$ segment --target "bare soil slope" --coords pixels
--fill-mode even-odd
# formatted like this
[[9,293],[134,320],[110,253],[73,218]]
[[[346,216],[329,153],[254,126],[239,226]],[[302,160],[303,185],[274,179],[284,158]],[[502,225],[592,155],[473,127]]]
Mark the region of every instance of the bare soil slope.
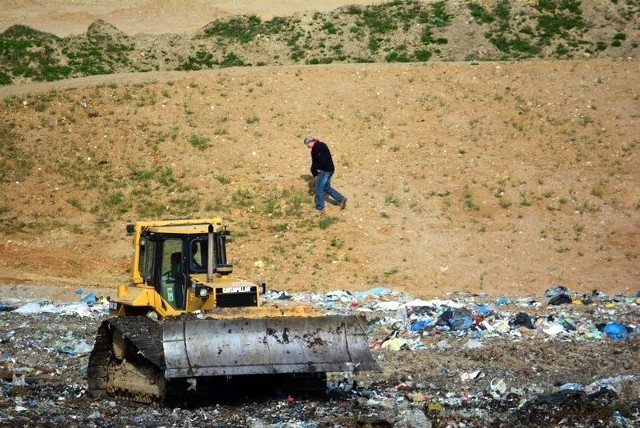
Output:
[[[580,291],[636,292],[639,282],[640,215],[638,61],[576,60],[568,61],[340,65],[233,68],[198,72],[169,72],[99,76],[42,84],[1,86],[2,140],[0,178],[0,282],[111,287],[126,279],[131,251],[123,226],[138,219],[221,215],[226,218],[235,237],[229,248],[238,275],[266,280],[270,287],[291,290],[364,289],[381,283],[420,296],[438,296],[455,289],[499,295],[537,293],[558,282]],[[166,31],[195,31],[202,23],[189,21],[192,11],[216,14],[208,3],[197,1],[189,12],[173,3],[105,2],[100,7],[78,2],[10,2],[2,24],[24,23],[58,33],[68,26],[86,24],[86,17],[111,18],[127,32],[155,33],[168,12],[176,17]],[[329,143],[337,164],[334,185],[350,198],[347,211],[331,205],[324,219],[315,214],[310,192],[309,155],[301,140],[310,133]],[[220,13],[267,13],[249,2],[221,2]],[[305,10],[302,2],[275,2],[273,14],[284,15]],[[144,9],[148,18],[131,28],[114,18]],[[336,6],[333,2],[322,2],[317,11]]]
[[[399,65],[357,65],[227,69],[220,71],[150,76],[156,83],[119,83],[119,76],[108,76],[101,85],[6,97],[1,109],[11,150],[4,153],[2,231],[0,276],[7,282],[114,284],[126,277],[130,249],[123,225],[138,218],[215,215],[227,217],[235,237],[230,250],[240,275],[265,279],[272,287],[291,289],[363,289],[379,283],[401,288],[418,295],[437,295],[450,290],[516,294],[539,292],[557,281],[579,290],[633,291],[637,287],[640,201],[638,170],[638,75],[636,62],[565,62]],[[330,205],[326,219],[317,218],[309,192],[309,153],[300,140],[311,133],[331,144],[337,167],[334,185],[351,198],[346,211]]]

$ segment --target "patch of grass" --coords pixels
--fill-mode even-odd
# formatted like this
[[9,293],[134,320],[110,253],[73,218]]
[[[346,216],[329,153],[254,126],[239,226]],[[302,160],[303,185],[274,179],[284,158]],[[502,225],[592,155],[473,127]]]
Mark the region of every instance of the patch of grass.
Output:
[[406,52],[400,51],[394,51],[385,56],[385,61],[388,62],[411,62],[411,58]]
[[203,37],[218,37],[227,39],[236,40],[242,43],[247,43],[253,40],[258,33],[265,28],[262,24],[261,19],[255,15],[249,15],[224,19],[219,19],[208,25],[203,30]]
[[604,187],[602,183],[597,183],[592,187],[591,192],[592,195],[598,197],[598,198],[602,198],[604,194]]
[[338,221],[338,218],[330,216],[322,216],[318,221],[318,227],[321,229],[328,229],[330,226]]
[[593,123],[594,121],[590,116],[582,115],[580,117],[580,124],[583,126],[585,126]]
[[249,190],[245,189],[239,189],[231,195],[231,203],[238,206],[243,207],[248,207],[253,205],[254,199],[253,194]]
[[473,18],[482,23],[489,23],[493,22],[494,18],[481,4],[474,2],[468,2],[467,6]]
[[214,57],[212,53],[206,51],[200,50],[191,55],[182,63],[178,65],[177,69],[183,71],[192,71],[205,69],[209,69],[219,64],[219,63]]
[[254,115],[247,117],[245,120],[246,123],[249,124],[259,123],[260,122],[260,118],[256,115]]
[[236,54],[232,52],[231,52],[227,54],[226,54],[220,63],[221,68],[222,67],[240,67],[248,65]]
[[83,211],[83,208],[81,203],[79,199],[74,197],[71,197],[66,200],[67,203],[72,206],[81,211]]
[[512,204],[512,203],[509,199],[502,197],[499,200],[499,204],[501,208],[506,209],[508,209]]
[[140,171],[135,171],[132,176],[132,179],[138,181],[145,181],[152,180],[155,175],[155,171],[153,170],[138,170]]
[[400,199],[396,196],[393,194],[389,194],[385,196],[385,205],[392,205],[396,207],[399,207],[400,205]]
[[262,211],[266,214],[271,217],[280,217],[282,214],[278,202],[279,200],[278,195],[270,194],[265,196],[262,202]]
[[120,214],[123,214],[129,211],[130,205],[126,201],[124,193],[121,191],[116,191],[109,194],[105,201],[105,205],[115,210]]
[[138,208],[137,209],[138,213],[142,219],[155,219],[159,218],[169,210],[166,205],[160,202],[148,200],[144,201],[140,201]]
[[195,196],[189,196],[185,195],[178,198],[170,199],[168,209],[170,213],[179,216],[183,216],[195,213],[199,211],[199,198]]
[[397,274],[399,271],[399,269],[395,267],[392,268],[388,270],[384,271],[383,275],[386,277],[388,277]]
[[364,23],[372,33],[377,33],[384,34],[394,32],[397,28],[397,22],[387,12],[387,8],[385,4],[366,8],[360,15]]
[[21,136],[14,130],[15,126],[11,123],[2,125],[0,129],[0,182],[13,182],[20,181],[31,173],[33,166],[33,157],[23,150],[20,144]]
[[616,43],[618,44],[615,46],[620,46],[622,41],[626,40],[626,34],[623,32],[619,32],[614,35],[612,44],[613,46],[615,42]]
[[327,33],[330,34],[336,34],[338,31],[335,24],[332,22],[326,22],[322,25],[321,29]]
[[537,19],[538,23],[537,29],[542,42],[547,41],[556,36],[564,38],[567,37],[566,31],[574,29],[582,29],[587,25],[582,17],[581,7],[581,0],[538,0],[534,6],[541,14]]
[[285,192],[283,196],[285,200],[285,213],[290,216],[299,216],[303,206],[306,204],[310,204],[310,197],[305,193],[299,190],[290,190]]
[[290,229],[290,225],[287,223],[282,223],[278,224],[273,224],[268,226],[269,230],[275,233],[282,233],[286,232]]
[[2,70],[0,70],[0,85],[9,85],[13,83],[13,80],[11,76],[4,71]]
[[210,139],[204,136],[192,135],[189,140],[192,146],[199,150],[205,150],[211,146],[210,143]]
[[417,50],[415,51],[414,52],[414,56],[417,61],[421,62],[425,62],[429,60],[431,58],[432,54],[430,51],[426,50]]
[[177,183],[177,181],[173,175],[173,171],[171,167],[158,167],[160,168],[145,169],[134,171],[131,177],[134,181],[147,182],[155,181],[160,184],[161,184],[168,189],[172,189]]
[[230,209],[229,208],[224,202],[221,198],[216,198],[211,201],[207,202],[205,205],[205,211],[215,213],[226,212]]
[[475,211],[479,210],[479,206],[475,203],[473,199],[473,195],[470,190],[468,186],[465,186],[463,193],[463,209],[469,211]]
[[449,25],[452,16],[447,12],[447,1],[439,1],[432,4],[433,21],[436,27],[444,27]]

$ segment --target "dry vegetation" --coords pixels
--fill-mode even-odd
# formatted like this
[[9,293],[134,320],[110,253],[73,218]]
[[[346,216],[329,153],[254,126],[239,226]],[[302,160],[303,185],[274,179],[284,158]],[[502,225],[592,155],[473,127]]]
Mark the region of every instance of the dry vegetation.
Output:
[[[540,0],[524,2],[501,0],[465,1],[461,2],[439,1],[394,0],[389,2],[376,1],[366,5],[353,4],[322,13],[308,11],[264,18],[251,13],[217,19],[191,33],[173,34],[128,34],[108,22],[97,20],[88,26],[86,33],[60,36],[23,25],[11,25],[0,36],[0,86],[29,80],[50,81],[73,77],[114,73],[204,69],[251,66],[356,63],[397,63],[439,61],[508,61],[526,59],[626,59],[638,57],[640,8],[638,1],[560,0]],[[62,2],[51,11],[54,15],[71,6]],[[155,8],[150,4],[144,14],[153,17]],[[184,12],[175,11],[177,23]]]

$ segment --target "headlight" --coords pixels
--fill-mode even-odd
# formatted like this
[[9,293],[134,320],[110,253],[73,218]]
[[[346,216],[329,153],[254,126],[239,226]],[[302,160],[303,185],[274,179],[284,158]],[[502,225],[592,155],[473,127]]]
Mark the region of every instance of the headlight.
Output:
[[211,289],[209,287],[205,286],[196,286],[195,289],[195,293],[197,297],[203,298],[207,297],[210,293]]

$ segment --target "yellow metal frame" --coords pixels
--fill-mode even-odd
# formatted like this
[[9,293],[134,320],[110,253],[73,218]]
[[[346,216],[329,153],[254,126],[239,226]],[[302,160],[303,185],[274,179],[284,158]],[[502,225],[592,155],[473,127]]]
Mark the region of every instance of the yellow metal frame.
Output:
[[212,217],[214,218],[198,219],[176,220],[150,221],[140,221],[135,223],[133,235],[133,244],[135,252],[132,262],[131,271],[131,284],[136,285],[145,283],[140,275],[139,270],[140,257],[139,248],[143,229],[148,229],[154,232],[154,228],[158,228],[157,232],[168,233],[196,234],[207,233],[209,225],[214,226],[214,232],[218,232],[224,229],[223,224],[223,219],[220,217]]
[[[190,278],[195,282],[209,287],[214,291],[206,298],[202,298],[195,295],[194,287],[187,288],[185,298],[185,310],[177,310],[157,292],[153,286],[144,284],[144,281],[139,271],[140,259],[140,243],[143,230],[160,233],[191,234],[201,234],[209,232],[209,225],[213,226],[213,233],[224,230],[223,218],[217,217],[202,219],[150,221],[139,221],[134,224],[133,239],[133,245],[135,250],[132,262],[130,284],[120,284],[117,289],[117,296],[113,301],[120,304],[114,315],[126,315],[127,308],[142,308],[146,307],[155,312],[161,317],[175,316],[200,310],[210,310],[217,307],[217,297],[215,291],[218,288],[245,286],[249,283],[239,278],[231,278],[227,275],[216,275],[211,282],[207,282],[206,274],[195,274]],[[256,297],[257,305],[261,306],[261,298],[257,284],[250,283],[256,287]]]
[[215,294],[210,295],[208,299],[203,299],[195,296],[195,291],[191,288],[187,289],[185,310],[178,310],[172,307],[170,303],[163,299],[161,295],[151,286],[140,285],[130,286],[126,284],[119,284],[117,291],[117,298],[113,299],[114,302],[121,304],[114,315],[126,315],[126,308],[139,307],[137,308],[147,307],[157,313],[159,317],[177,316],[183,313],[188,313],[200,310],[208,310],[216,307],[216,303]]

